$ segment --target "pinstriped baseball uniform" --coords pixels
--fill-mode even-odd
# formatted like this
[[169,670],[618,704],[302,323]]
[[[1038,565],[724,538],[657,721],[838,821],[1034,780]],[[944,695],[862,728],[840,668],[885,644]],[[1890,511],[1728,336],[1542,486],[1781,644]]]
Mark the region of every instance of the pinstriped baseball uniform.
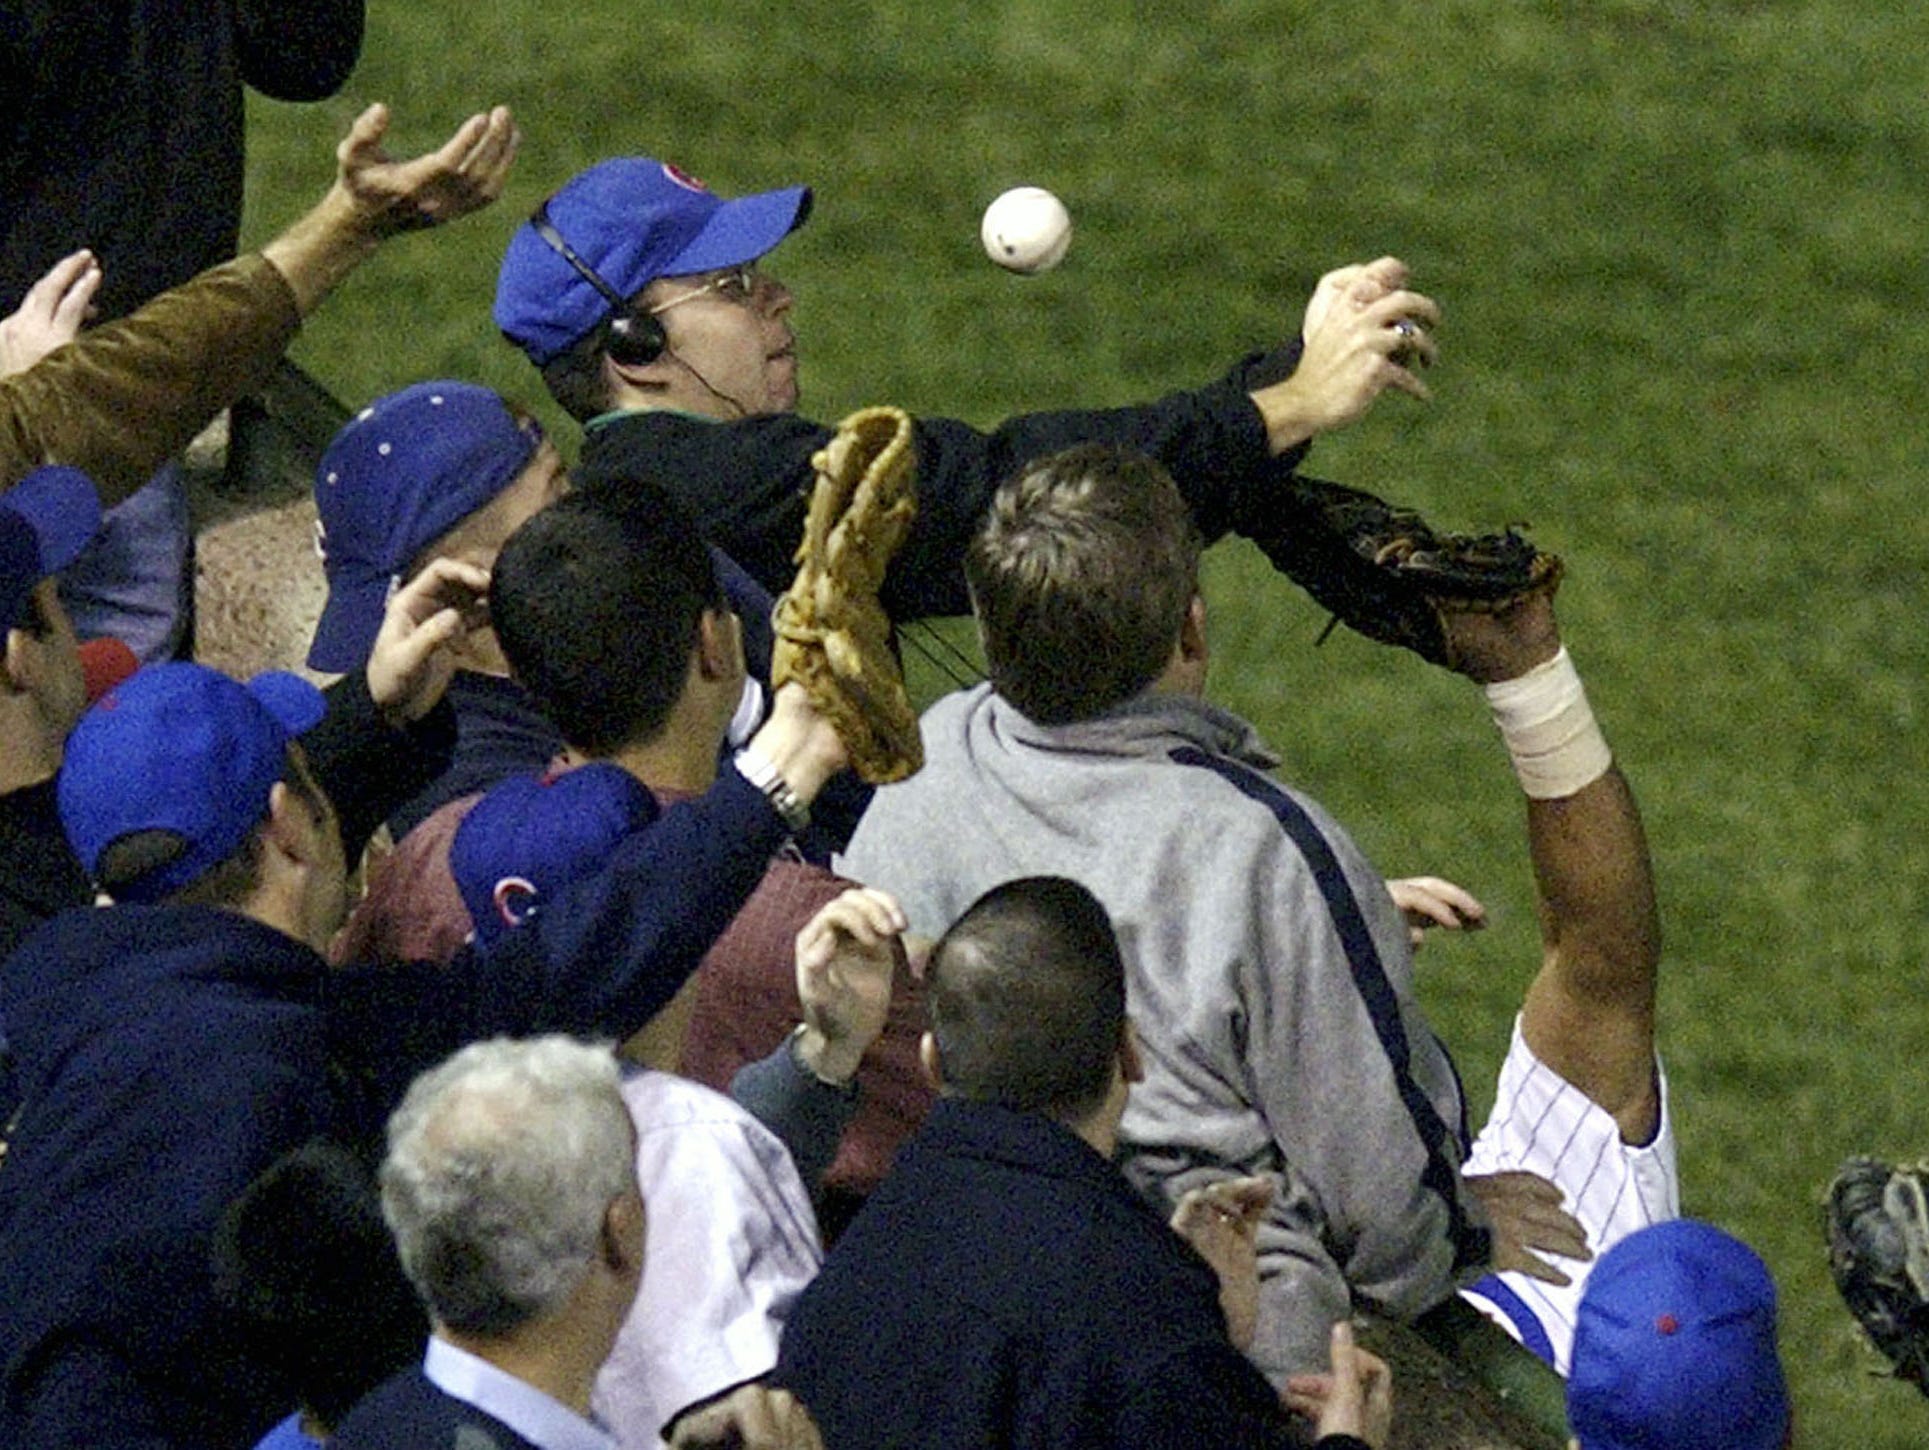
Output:
[[[1518,1169],[1542,1174],[1562,1189],[1567,1209],[1581,1222],[1596,1259],[1622,1238],[1651,1224],[1679,1216],[1679,1191],[1675,1143],[1665,1074],[1656,1062],[1660,1096],[1659,1126],[1651,1142],[1640,1146],[1624,1143],[1614,1117],[1535,1056],[1523,1039],[1517,1017],[1508,1054],[1501,1070],[1494,1110],[1475,1143],[1464,1170],[1469,1176]],[[1513,1271],[1490,1273],[1461,1292],[1561,1374],[1568,1374],[1576,1312],[1590,1265],[1547,1255],[1573,1282],[1561,1288]]]

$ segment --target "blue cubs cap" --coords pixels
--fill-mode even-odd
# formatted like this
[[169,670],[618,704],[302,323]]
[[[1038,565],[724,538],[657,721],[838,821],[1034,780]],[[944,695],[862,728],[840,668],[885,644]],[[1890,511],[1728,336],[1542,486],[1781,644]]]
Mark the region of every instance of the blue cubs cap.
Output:
[[1616,1245],[1593,1266],[1578,1310],[1567,1399],[1569,1426],[1584,1450],[1778,1450],[1786,1441],[1791,1409],[1776,1342],[1776,1294],[1762,1259],[1739,1240],[1707,1224],[1682,1218],[1639,1230]]
[[[809,187],[797,186],[726,200],[677,167],[644,156],[605,161],[577,175],[546,201],[543,215],[579,258],[621,298],[631,298],[658,277],[686,275],[746,264],[765,255],[808,218],[812,197]],[[546,365],[610,316],[610,303],[531,223],[514,233],[502,262],[493,314],[499,329],[539,366]]]
[[532,917],[544,902],[601,867],[619,842],[657,817],[655,798],[638,780],[616,765],[594,762],[561,772],[515,777],[493,788],[463,817],[450,846],[450,870],[473,922],[477,944],[486,947]]
[[323,697],[313,685],[293,674],[271,671],[244,685],[214,670],[192,663],[168,663],[140,669],[90,708],[68,739],[56,787],[57,809],[68,840],[90,877],[97,879],[101,855],[116,841],[135,832],[162,830],[184,838],[186,851],[133,883],[119,883],[114,894],[121,901],[152,902],[186,887],[233,853],[268,814],[270,789],[283,775],[288,743],[315,725],[324,713]]
[[311,669],[344,673],[365,665],[401,571],[426,547],[505,490],[532,460],[544,437],[534,420],[519,420],[500,396],[485,387],[443,379],[417,384],[381,398],[362,410],[332,440],[316,469],[317,540],[330,590],[307,659]]
[[96,487],[86,475],[68,466],[46,466],[35,470],[0,494],[0,632],[19,627],[26,617],[26,604],[35,587],[73,562],[99,530],[101,514]]

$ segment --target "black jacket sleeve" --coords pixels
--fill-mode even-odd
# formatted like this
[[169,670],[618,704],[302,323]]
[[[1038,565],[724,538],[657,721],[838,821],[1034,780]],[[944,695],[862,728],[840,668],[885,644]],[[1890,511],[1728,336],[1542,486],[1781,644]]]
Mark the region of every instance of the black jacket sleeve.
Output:
[[[1128,1389],[1118,1409],[1119,1442],[1153,1450],[1182,1450],[1205,1445],[1241,1450],[1302,1450],[1315,1443],[1306,1428],[1283,1410],[1264,1378],[1229,1341],[1192,1344],[1162,1359],[1154,1370],[1141,1375]],[[1345,1450],[1346,1440],[1321,1439],[1320,1450]]]
[[788,1038],[769,1055],[738,1070],[731,1083],[730,1096],[754,1116],[786,1146],[802,1181],[816,1199],[825,1173],[834,1159],[844,1133],[856,1111],[857,1094],[855,1079],[847,1090],[826,1084],[807,1071],[795,1056],[794,1039]]
[[456,741],[455,714],[446,699],[421,720],[399,730],[385,724],[368,691],[365,673],[356,670],[326,689],[327,714],[301,741],[313,772],[339,814],[345,860],[355,863],[381,821],[447,769]]
[[[1248,392],[1290,374],[1298,356],[1298,340],[1286,348],[1250,356],[1212,384],[1132,407],[1019,414],[987,432],[950,418],[916,419],[919,513],[908,540],[889,571],[882,597],[896,620],[970,613],[962,566],[965,549],[997,487],[1030,460],[1075,444],[1093,442],[1137,449],[1155,457],[1171,471],[1203,534],[1213,540],[1230,528],[1229,500],[1234,487],[1290,472],[1304,449],[1275,460],[1269,452],[1262,419]],[[720,423],[671,412],[630,412],[599,419],[589,429],[577,478],[586,490],[619,492],[640,482],[660,486],[691,512],[703,533],[773,592],[789,587],[813,478],[810,458],[833,437],[833,429],[794,416],[770,415]]]

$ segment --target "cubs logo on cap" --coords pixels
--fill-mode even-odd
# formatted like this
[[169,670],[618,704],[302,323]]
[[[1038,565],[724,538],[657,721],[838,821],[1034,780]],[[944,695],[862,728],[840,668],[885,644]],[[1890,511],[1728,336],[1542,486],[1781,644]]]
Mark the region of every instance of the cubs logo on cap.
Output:
[[601,868],[619,842],[657,819],[656,801],[647,788],[622,768],[599,761],[561,772],[513,777],[494,788],[473,806],[457,828],[450,847],[449,868],[469,913],[477,943],[485,948],[512,930],[525,925],[569,887]]
[[708,194],[711,190],[703,181],[671,162],[664,162],[661,167],[665,175],[673,182],[694,192]]
[[522,876],[508,876],[498,881],[493,888],[492,896],[498,917],[504,927],[512,928],[522,925],[534,914],[537,892],[534,883]]

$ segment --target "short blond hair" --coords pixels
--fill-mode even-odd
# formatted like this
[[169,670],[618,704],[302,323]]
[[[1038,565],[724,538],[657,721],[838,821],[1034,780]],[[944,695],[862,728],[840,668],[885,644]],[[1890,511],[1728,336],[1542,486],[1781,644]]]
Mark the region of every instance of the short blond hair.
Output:
[[966,571],[992,683],[1001,695],[1038,724],[1057,725],[1090,718],[1144,690],[1166,668],[1198,585],[1201,539],[1175,483],[1159,463],[1139,453],[1102,445],[1083,445],[1036,460],[1000,488],[967,553]]

